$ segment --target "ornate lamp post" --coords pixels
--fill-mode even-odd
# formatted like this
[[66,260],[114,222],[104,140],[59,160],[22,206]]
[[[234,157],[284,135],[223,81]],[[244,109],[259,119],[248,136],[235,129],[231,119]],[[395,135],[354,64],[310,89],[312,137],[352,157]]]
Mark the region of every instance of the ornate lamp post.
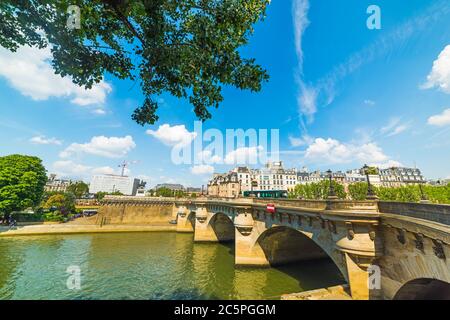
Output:
[[377,200],[378,198],[376,194],[374,192],[372,188],[372,186],[370,182],[369,175],[369,168],[366,163],[363,168],[364,173],[366,176],[367,181],[368,185],[368,189],[366,199],[369,200]]
[[330,186],[329,187],[328,199],[333,200],[339,199],[338,198],[336,195],[334,186],[332,182],[332,172],[333,171],[329,170],[325,172],[328,174]]
[[422,185],[423,184],[419,183],[419,189],[421,194],[421,198],[420,203],[426,204],[430,204],[432,202],[430,201],[429,201],[427,197],[423,191]]

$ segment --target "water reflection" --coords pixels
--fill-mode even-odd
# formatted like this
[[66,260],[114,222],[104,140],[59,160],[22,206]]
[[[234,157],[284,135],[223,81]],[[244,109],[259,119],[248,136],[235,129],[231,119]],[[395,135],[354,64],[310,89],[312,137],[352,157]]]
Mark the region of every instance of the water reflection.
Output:
[[[331,261],[324,261],[274,268],[234,268],[234,244],[194,244],[192,234],[161,233],[124,233],[122,234],[103,234],[4,238],[0,239],[0,299],[278,299],[281,294],[295,292],[342,283],[343,279]],[[81,290],[77,291],[70,290],[65,286],[69,275],[66,271],[69,265],[78,265],[81,269]]]

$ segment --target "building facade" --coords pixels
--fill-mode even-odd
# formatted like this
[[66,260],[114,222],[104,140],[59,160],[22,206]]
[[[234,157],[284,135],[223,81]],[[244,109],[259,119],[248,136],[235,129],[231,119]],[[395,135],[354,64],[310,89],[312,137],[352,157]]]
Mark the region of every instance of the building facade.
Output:
[[238,197],[241,192],[241,185],[239,181],[239,177],[237,172],[233,171],[225,174],[214,174],[213,179],[208,183],[207,188],[207,194],[212,197],[233,198]]
[[[208,184],[208,195],[224,197],[235,197],[245,191],[262,191],[267,190],[290,191],[294,189],[297,184],[303,184],[318,183],[325,180],[329,180],[329,173],[318,171],[309,172],[304,166],[301,170],[293,169],[284,169],[281,161],[279,162],[270,162],[260,169],[251,169],[247,167],[238,167],[225,174],[215,174],[212,179]],[[382,186],[391,187],[397,187],[411,184],[426,183],[419,169],[403,168],[390,168],[388,169],[379,169],[377,174],[369,174],[369,180],[372,185],[378,187]],[[367,178],[362,169],[354,169],[346,172],[338,171],[332,173],[332,179],[338,183],[343,185],[346,192],[348,192],[348,185],[356,183],[367,182]]]
[[260,169],[250,169],[247,167],[238,167],[225,174],[214,174],[213,179],[209,181],[207,188],[207,193],[209,196],[230,197],[236,197],[240,195],[245,191],[279,190],[288,191],[294,189],[297,183],[297,169],[284,169],[282,162],[270,162]]
[[385,169],[380,169],[379,174],[381,185],[387,187],[398,187],[408,185],[412,185],[425,183],[425,179],[422,175],[420,170],[416,168],[396,167]]
[[94,175],[91,182],[89,189],[89,193],[95,194],[99,192],[105,192],[109,193],[120,192],[125,195],[136,196],[138,188],[141,184],[140,180],[135,178],[125,176],[115,175]]
[[297,169],[284,169],[283,164],[280,160],[279,162],[270,162],[266,164],[263,168],[254,170],[252,171],[253,181],[255,182],[253,186],[253,190],[263,191],[264,190],[274,190],[289,191],[295,188],[298,179],[297,174]]
[[49,178],[45,186],[44,187],[44,191],[49,192],[67,192],[67,188],[72,184],[73,184],[73,181],[69,180],[59,179],[58,180],[56,174],[50,174]]
[[363,174],[361,169],[353,169],[355,170],[350,170],[345,173],[345,180],[346,184],[350,184],[363,182],[367,182],[367,179],[365,175]]

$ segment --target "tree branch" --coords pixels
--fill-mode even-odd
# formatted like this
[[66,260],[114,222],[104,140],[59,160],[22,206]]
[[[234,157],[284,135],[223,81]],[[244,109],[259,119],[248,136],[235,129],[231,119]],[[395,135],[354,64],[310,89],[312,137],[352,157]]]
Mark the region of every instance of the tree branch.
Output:
[[113,9],[116,15],[125,25],[128,29],[128,30],[132,32],[135,37],[139,39],[142,45],[145,46],[145,41],[127,18],[120,10],[115,4],[112,4],[108,3]]

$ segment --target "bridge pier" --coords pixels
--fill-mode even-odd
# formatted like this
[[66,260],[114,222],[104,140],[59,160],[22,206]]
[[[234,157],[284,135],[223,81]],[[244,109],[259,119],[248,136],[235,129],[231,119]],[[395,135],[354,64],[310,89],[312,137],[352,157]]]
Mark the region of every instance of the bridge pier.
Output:
[[194,242],[220,242],[217,236],[209,222],[213,216],[208,212],[206,207],[199,206],[196,210],[195,217],[196,218],[195,225]]
[[260,246],[255,244],[260,234],[258,226],[262,222],[255,221],[250,210],[244,210],[239,211],[235,219],[235,266],[269,266],[270,264],[264,252]]
[[177,214],[176,219],[177,223],[177,227],[176,231],[182,233],[192,233],[194,232],[195,224],[195,212],[190,210],[185,206],[179,206],[177,209]]
[[[347,227],[347,235],[343,237],[336,242],[336,248],[343,254],[347,273],[347,278],[349,285],[352,298],[356,300],[367,300],[379,297],[379,289],[376,284],[381,282],[381,273],[378,272],[379,269],[373,265],[374,261],[383,254],[383,248],[381,239],[378,233],[378,224],[375,220],[357,221],[353,220],[345,223]],[[374,268],[374,280],[368,279],[371,275],[368,268]],[[374,287],[369,287],[371,283]]]

